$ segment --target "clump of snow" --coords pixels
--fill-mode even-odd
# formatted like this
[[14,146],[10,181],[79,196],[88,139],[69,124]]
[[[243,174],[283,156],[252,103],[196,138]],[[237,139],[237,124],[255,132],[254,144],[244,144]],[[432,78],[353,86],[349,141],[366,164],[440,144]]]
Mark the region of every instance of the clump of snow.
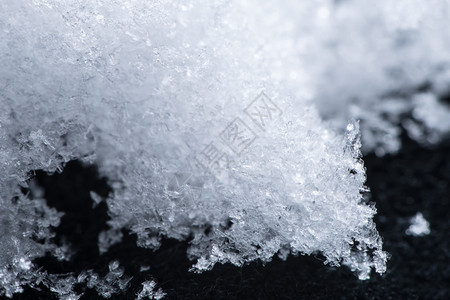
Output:
[[124,270],[120,266],[118,261],[111,261],[108,266],[109,271],[104,277],[100,276],[96,273],[91,270],[88,270],[80,274],[77,278],[78,282],[87,282],[88,287],[96,290],[100,296],[106,298],[110,298],[114,294],[118,293],[121,291],[125,290],[128,285],[131,278],[124,275]]
[[142,289],[137,295],[137,300],[148,299],[150,299],[159,300],[164,298],[166,294],[161,289],[155,290],[156,284],[156,282],[152,281],[146,281],[142,283]]
[[99,253],[102,254],[106,253],[111,246],[118,243],[122,240],[123,236],[122,232],[118,229],[110,229],[103,231],[100,232],[98,238],[98,243]]
[[8,186],[2,182],[0,194],[0,295],[11,297],[15,293],[24,291],[22,286],[27,285],[33,286],[37,285],[46,278],[45,274],[36,268],[32,262],[35,258],[43,256],[47,252],[56,252],[58,247],[50,242],[53,235],[51,228],[59,225],[61,214],[47,206],[44,199],[38,199],[30,200],[23,194],[18,187],[14,187]]
[[[381,154],[398,151],[401,128],[405,128],[412,137],[424,143],[433,143],[448,135],[450,110],[442,99],[449,93],[450,73],[449,31],[442,27],[448,19],[449,7],[445,1],[432,1],[417,12],[409,1],[379,1],[370,6],[359,1],[232,1],[110,1],[103,3],[92,1],[17,0],[0,2],[0,150],[1,220],[3,230],[0,280],[3,293],[10,296],[25,284],[31,285],[50,276],[35,269],[32,260],[49,251],[61,257],[66,252],[52,244],[52,227],[57,226],[60,215],[46,206],[44,199],[29,200],[20,194],[18,186],[25,184],[32,170],[61,171],[65,163],[75,159],[98,165],[100,172],[109,179],[113,192],[107,200],[111,230],[100,234],[99,245],[102,252],[119,239],[120,230],[126,228],[137,234],[139,246],[157,249],[162,236],[183,240],[193,237],[188,252],[197,272],[211,269],[215,263],[232,263],[238,266],[257,259],[267,262],[275,255],[323,253],[328,264],[349,266],[362,279],[367,279],[373,268],[379,273],[385,272],[386,255],[372,219],[377,209],[363,200],[365,171],[360,152],[359,123],[348,120],[360,119],[364,150]],[[125,288],[127,284],[119,284],[115,290]]]
[[[450,105],[444,105],[437,99],[435,94],[431,93],[424,93],[415,95],[412,99],[414,107],[412,111],[412,115],[417,122],[410,121],[405,124],[405,126],[410,136],[415,139],[424,143],[434,144],[441,140],[441,137],[447,135],[450,127]],[[448,84],[450,87],[450,80]]]
[[407,236],[408,235],[417,236],[422,236],[430,234],[430,225],[428,221],[423,217],[422,213],[418,212],[415,216],[410,219],[410,225],[406,231]]

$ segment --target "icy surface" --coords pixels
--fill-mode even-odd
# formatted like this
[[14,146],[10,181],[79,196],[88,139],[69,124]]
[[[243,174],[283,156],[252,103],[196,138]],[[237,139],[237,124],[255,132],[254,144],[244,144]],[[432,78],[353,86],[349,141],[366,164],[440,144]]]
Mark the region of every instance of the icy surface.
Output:
[[[20,193],[19,185],[25,185],[33,170],[60,171],[66,162],[75,159],[98,165],[101,173],[108,178],[114,193],[106,200],[111,217],[111,229],[100,234],[98,243],[101,253],[120,240],[120,229],[127,228],[137,233],[139,246],[157,249],[162,236],[183,240],[193,236],[188,254],[198,272],[210,269],[218,262],[239,265],[258,259],[267,262],[275,255],[285,258],[289,254],[321,252],[332,265],[347,264],[362,279],[367,279],[372,268],[381,273],[385,272],[386,255],[372,219],[377,210],[363,199],[365,172],[360,153],[359,125],[362,129],[364,150],[380,154],[396,151],[400,146],[398,137],[403,126],[413,138],[425,143],[434,143],[447,135],[450,127],[450,110],[445,102],[450,80],[449,60],[448,1],[378,1],[370,6],[360,1],[233,1],[90,1],[18,0],[0,2],[0,120],[1,250],[1,292],[9,296],[26,284],[32,285],[42,279],[69,288],[76,277],[55,277],[35,270],[32,260],[49,251],[63,260],[67,251],[52,244],[52,227],[57,226],[60,214],[48,208],[42,198],[31,200]],[[101,287],[110,284],[114,292],[126,287],[125,281],[110,277],[96,281],[94,274],[87,273],[87,279],[104,297],[108,296]],[[142,293],[150,293],[152,286],[148,282]],[[60,295],[74,296],[62,288]],[[114,269],[111,276],[118,276],[120,269]]]
[[409,235],[418,236],[422,236],[430,234],[430,225],[428,221],[423,217],[422,213],[418,212],[415,216],[410,219],[410,225],[406,231],[406,234]]

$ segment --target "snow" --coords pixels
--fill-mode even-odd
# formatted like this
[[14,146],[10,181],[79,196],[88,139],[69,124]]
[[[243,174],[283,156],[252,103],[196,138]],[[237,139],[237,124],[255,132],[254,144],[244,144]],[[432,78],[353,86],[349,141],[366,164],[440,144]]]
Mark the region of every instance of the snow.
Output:
[[[316,3],[265,1],[127,1],[87,1],[19,0],[0,3],[0,148],[1,221],[3,225],[0,283],[0,292],[10,296],[26,285],[50,276],[35,269],[33,259],[53,250],[62,259],[67,251],[52,244],[52,227],[58,226],[60,214],[46,206],[45,199],[28,199],[18,188],[26,184],[33,170],[62,171],[66,162],[76,159],[97,166],[114,191],[107,201],[111,229],[99,235],[99,248],[102,253],[121,238],[119,231],[125,227],[138,235],[138,246],[158,249],[161,236],[183,240],[193,236],[188,253],[194,264],[192,270],[199,272],[211,269],[217,263],[231,263],[239,266],[255,260],[270,261],[274,255],[322,253],[330,265],[347,265],[362,279],[368,279],[372,269],[381,274],[386,268],[386,254],[372,218],[377,210],[362,197],[366,178],[360,148],[380,155],[398,150],[400,146],[399,135],[403,125],[411,136],[424,143],[436,143],[449,132],[449,110],[441,100],[450,81],[445,63],[449,61],[448,30],[438,30],[447,19],[448,7],[442,2],[424,5],[427,9],[416,14],[406,0],[397,5],[381,0],[369,8],[356,1],[320,1]],[[53,283],[62,283],[60,294],[69,296],[74,279],[52,277]],[[89,281],[105,297],[104,281],[95,281],[91,273]],[[45,244],[35,244],[31,235],[38,235],[45,239]],[[401,117],[409,112],[413,116],[403,124],[398,124]],[[428,91],[417,90],[426,81],[430,81]],[[391,9],[398,9],[398,17],[392,18]],[[97,204],[104,200],[92,194]]]
[[[401,147],[400,134],[405,129],[410,137],[425,145],[434,144],[449,136],[450,128],[450,112],[448,103],[440,100],[448,97],[450,82],[449,70],[450,56],[449,47],[450,33],[447,29],[450,19],[450,3],[446,1],[402,1],[378,1],[369,5],[360,1],[339,1],[334,5],[319,29],[315,27],[311,30],[315,38],[309,41],[307,54],[308,73],[312,78],[317,106],[322,117],[330,122],[333,126],[344,129],[350,118],[361,120],[363,152],[374,152],[378,155],[396,152]],[[330,8],[328,1],[324,1],[322,6]],[[300,31],[299,35],[304,35],[304,31]]]
[[153,281],[146,281],[142,283],[142,289],[138,294],[136,299],[138,300],[145,299],[152,299],[159,300],[164,298],[166,294],[160,289],[159,289],[155,291],[156,283]]
[[415,216],[410,219],[410,225],[406,231],[407,236],[408,235],[417,236],[422,236],[430,234],[430,225],[428,221],[423,217],[422,213],[418,212]]

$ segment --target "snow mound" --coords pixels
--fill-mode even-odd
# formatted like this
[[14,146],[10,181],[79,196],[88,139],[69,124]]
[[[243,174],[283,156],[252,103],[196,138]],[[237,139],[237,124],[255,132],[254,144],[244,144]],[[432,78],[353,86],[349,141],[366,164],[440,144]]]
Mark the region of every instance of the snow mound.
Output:
[[[257,259],[267,263],[275,255],[322,253],[330,265],[348,265],[362,279],[368,279],[372,268],[382,274],[386,267],[386,255],[372,219],[377,209],[363,199],[365,171],[360,152],[359,123],[348,120],[361,119],[364,149],[381,154],[398,150],[401,125],[420,142],[436,142],[448,133],[450,111],[443,100],[448,90],[448,30],[441,30],[449,9],[443,2],[425,5],[425,11],[403,18],[392,18],[390,1],[381,1],[372,7],[353,1],[319,1],[313,4],[296,1],[244,1],[110,1],[106,3],[91,1],[16,0],[0,3],[0,164],[1,238],[0,275],[1,293],[8,296],[21,291],[21,286],[49,282],[61,288],[54,291],[72,298],[71,287],[81,279],[73,277],[56,277],[36,269],[32,260],[49,252],[62,253],[52,242],[52,227],[58,226],[60,213],[46,206],[44,199],[27,199],[18,186],[25,186],[33,170],[61,171],[67,162],[75,159],[98,166],[102,175],[107,177],[113,192],[107,200],[111,229],[98,238],[101,252],[120,240],[113,234],[124,227],[137,234],[139,246],[157,249],[163,236],[191,242],[187,254],[194,262],[193,271],[210,270],[217,263],[232,263],[238,266]],[[110,277],[101,280],[87,279],[103,296],[126,288],[127,280],[113,262]],[[142,297],[152,293],[152,282],[143,287]],[[400,119],[409,114],[408,122],[400,124]],[[430,26],[421,26],[428,19]]]

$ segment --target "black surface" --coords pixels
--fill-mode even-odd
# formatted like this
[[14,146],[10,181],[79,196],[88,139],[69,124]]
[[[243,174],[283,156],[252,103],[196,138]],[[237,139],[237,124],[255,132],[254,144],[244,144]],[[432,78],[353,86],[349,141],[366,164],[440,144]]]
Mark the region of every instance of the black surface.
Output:
[[[118,259],[128,275],[134,277],[126,294],[115,295],[112,299],[134,299],[144,280],[155,278],[167,294],[166,299],[450,299],[450,200],[450,143],[446,141],[433,149],[425,149],[404,137],[404,146],[397,155],[380,158],[370,154],[364,158],[367,169],[368,182],[378,213],[375,219],[380,233],[384,240],[384,247],[392,256],[388,264],[388,270],[384,276],[373,274],[369,281],[359,281],[348,269],[324,266],[320,257],[291,257],[286,261],[275,260],[264,266],[257,262],[240,268],[229,265],[216,265],[213,270],[199,275],[187,271],[192,264],[186,257],[187,244],[171,240],[164,241],[162,248],[155,252],[136,247],[135,237],[126,232],[123,242],[112,247],[106,254],[99,256],[96,243],[98,233],[106,228],[107,215],[104,203],[93,210],[89,192],[93,190],[105,197],[109,190],[104,179],[99,179],[94,167],[83,167],[77,162],[69,163],[62,174],[48,175],[38,171],[37,179],[44,188],[49,205],[67,213],[57,231],[59,239],[66,238],[79,250],[71,262],[62,263],[48,257],[35,262],[46,270],[57,273],[76,272],[87,269],[92,269],[101,274],[106,272],[107,265],[111,260]],[[409,225],[408,219],[420,211],[431,224],[431,234],[424,237],[407,236],[404,232]],[[43,288],[39,291],[28,289],[22,294],[15,295],[15,299],[51,299],[51,294]],[[83,299],[99,299],[95,292],[80,286],[77,291],[85,291]],[[140,264],[151,266],[149,271],[139,272]]]

